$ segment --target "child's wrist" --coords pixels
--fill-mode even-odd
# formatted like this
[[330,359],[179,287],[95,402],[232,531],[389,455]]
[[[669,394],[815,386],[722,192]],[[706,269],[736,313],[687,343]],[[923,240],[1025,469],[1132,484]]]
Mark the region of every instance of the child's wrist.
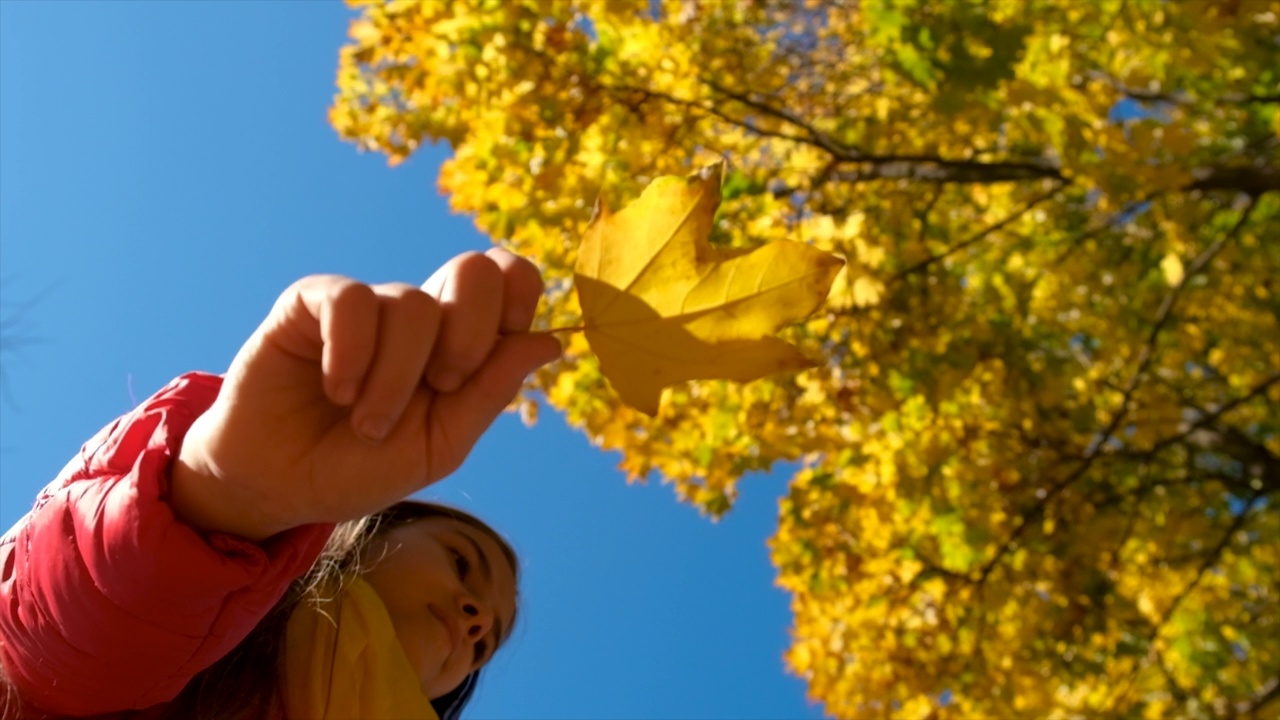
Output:
[[238,536],[254,542],[260,542],[278,533],[301,524],[272,511],[269,499],[239,483],[231,482],[223,477],[207,453],[201,425],[209,421],[203,415],[190,430],[172,466],[169,504],[178,520],[202,533],[224,533]]

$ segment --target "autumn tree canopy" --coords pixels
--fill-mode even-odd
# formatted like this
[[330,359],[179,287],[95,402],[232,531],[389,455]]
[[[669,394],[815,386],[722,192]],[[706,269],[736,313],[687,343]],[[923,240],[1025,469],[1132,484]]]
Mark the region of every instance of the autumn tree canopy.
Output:
[[618,451],[631,477],[664,477],[681,498],[715,517],[731,510],[738,482],[783,460],[797,463],[771,545],[780,585],[792,593],[793,643],[784,661],[833,717],[1259,716],[1280,707],[1280,97],[1280,2],[1269,0],[428,0],[360,5],[341,56],[331,121],[341,136],[399,163],[423,144],[443,139],[453,148],[439,187],[495,241],[535,260],[549,277],[545,327],[575,326],[580,315],[570,283],[576,252],[597,194],[619,208],[657,175],[681,174],[722,157],[730,163],[712,244],[746,249],[779,239],[802,241],[847,259],[824,310],[781,335],[824,365],[747,384],[704,380],[667,391],[654,419],[620,405],[580,334],[569,338],[564,360],[538,374],[528,402],[540,395],[602,449]]

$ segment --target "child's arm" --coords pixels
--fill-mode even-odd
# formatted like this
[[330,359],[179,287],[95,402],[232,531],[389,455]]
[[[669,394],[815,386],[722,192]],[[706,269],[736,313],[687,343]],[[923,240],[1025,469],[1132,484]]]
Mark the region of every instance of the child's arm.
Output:
[[[0,663],[24,700],[46,711],[80,716],[148,706],[171,699],[198,672],[228,652],[271,608],[290,581],[309,568],[333,523],[374,512],[451,473],[517,390],[528,372],[559,354],[559,344],[551,337],[526,334],[541,291],[541,277],[529,262],[497,250],[454,258],[420,290],[404,285],[365,286],[333,275],[307,278],[288,289],[236,357],[224,381],[201,375],[185,377],[95,438],[0,545]],[[356,431],[365,420],[389,420],[389,433],[380,440]]]
[[223,381],[218,376],[192,374],[182,377],[97,434],[40,495],[33,509],[0,540],[0,665],[22,701],[54,716],[81,716],[150,706],[173,698],[193,675],[232,649],[279,598],[293,578],[306,571],[327,538],[331,526],[300,527],[260,545],[226,535],[203,536],[176,519],[168,504],[169,470],[190,424],[213,402]]

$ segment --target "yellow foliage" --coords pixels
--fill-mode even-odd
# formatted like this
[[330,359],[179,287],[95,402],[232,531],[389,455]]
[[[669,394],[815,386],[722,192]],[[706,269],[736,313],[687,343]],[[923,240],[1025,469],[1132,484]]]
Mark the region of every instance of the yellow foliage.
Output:
[[1160,268],[1167,283],[1172,286],[1180,285],[1185,275],[1184,265],[1176,254],[1171,253],[1163,258],[1160,264]]
[[710,246],[731,254],[787,240],[848,259],[825,309],[778,336],[825,365],[744,384],[701,379],[669,390],[656,417],[620,404],[581,334],[568,338],[565,360],[538,373],[531,388],[602,448],[620,451],[629,478],[660,477],[712,517],[731,511],[739,481],[782,460],[801,462],[782,501],[770,551],[795,613],[787,665],[834,717],[1261,717],[1274,715],[1280,658],[1280,373],[1280,142],[1280,1],[1030,0],[697,1],[527,0],[364,2],[340,53],[331,122],[342,136],[397,163],[428,142],[452,146],[439,188],[493,240],[537,260],[549,280],[541,327],[576,326],[582,315],[571,281],[595,196],[618,208],[651,181],[729,157]]

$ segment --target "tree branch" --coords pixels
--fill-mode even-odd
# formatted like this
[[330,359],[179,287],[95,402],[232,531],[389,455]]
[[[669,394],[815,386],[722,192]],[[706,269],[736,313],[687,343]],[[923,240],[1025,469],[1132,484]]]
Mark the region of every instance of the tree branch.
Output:
[[1247,719],[1258,718],[1262,717],[1256,714],[1271,702],[1280,699],[1280,676],[1270,681],[1270,687],[1265,690],[1261,695],[1257,697],[1250,703],[1234,710],[1228,717],[1243,717]]
[[764,114],[783,121],[803,131],[808,138],[808,142],[826,151],[834,157],[842,160],[847,159],[856,154],[856,150],[818,130],[811,124],[792,112],[756,100],[748,95],[728,90],[713,80],[702,76],[701,82],[715,91]]
[[[1196,98],[1184,91],[1176,90],[1170,92],[1153,90],[1147,90],[1126,85],[1116,78],[1102,71],[1092,70],[1085,73],[1087,77],[1105,82],[1120,94],[1138,101],[1165,103],[1173,105],[1192,105]],[[1265,93],[1227,92],[1207,99],[1211,102],[1232,104],[1271,103],[1280,103],[1280,93]],[[1072,86],[1078,90],[1082,88],[1084,82],[1073,82]]]
[[1192,170],[1193,181],[1185,189],[1191,191],[1232,190],[1246,193],[1255,197],[1271,191],[1280,191],[1280,167],[1268,166],[1237,166],[1235,167],[1203,167]]
[[1126,457],[1133,456],[1150,457],[1166,447],[1183,441],[1198,430],[1203,429],[1219,420],[1222,416],[1243,404],[1262,395],[1273,385],[1280,381],[1280,370],[1264,379],[1244,394],[1225,403],[1213,412],[1202,412],[1202,416],[1184,430],[1176,435],[1159,440],[1148,449],[1136,453],[1131,451],[1120,451],[1112,454],[1118,457]]
[[1148,337],[1139,353],[1137,366],[1128,381],[1121,403],[1105,429],[1094,437],[1075,470],[1044,493],[983,569],[977,581],[982,583],[1029,527],[1039,519],[1048,504],[1086,472],[1093,464],[1105,444],[1112,436],[1127,414],[1128,405],[1153,356],[1158,336],[1170,317],[1177,299],[1187,282],[1204,268],[1229,240],[1235,237],[1247,221],[1256,205],[1256,201],[1251,198],[1243,210],[1239,219],[1231,229],[1197,257],[1186,269],[1182,281],[1171,289],[1162,302]]
[[1048,191],[1033,198],[1019,209],[997,222],[975,233],[969,237],[950,247],[942,253],[928,257],[897,273],[890,280],[896,281],[921,270],[936,262],[944,259],[982,240],[1020,218],[1037,205],[1055,196],[1063,186],[1059,184]]
[[1163,654],[1159,649],[1155,649],[1156,660],[1159,668],[1163,675],[1172,695],[1180,704],[1185,703],[1188,699],[1188,694],[1181,687],[1173,676],[1166,663]]
[[862,155],[844,160],[859,166],[855,169],[834,173],[833,178],[842,182],[855,183],[874,180],[907,180],[923,182],[965,184],[988,184],[1045,179],[1052,179],[1064,183],[1068,181],[1058,168],[1046,163],[1013,161],[987,162],[968,160],[951,160],[932,156],[890,155],[879,156]]
[[[1071,181],[1056,164],[1043,159],[985,161],[949,158],[929,154],[891,153],[873,154],[841,142],[792,111],[777,107],[745,93],[730,90],[712,79],[704,77],[700,80],[714,91],[755,111],[783,122],[797,129],[799,134],[762,128],[745,118],[735,117],[713,103],[707,104],[676,97],[662,91],[631,85],[600,85],[600,89],[641,94],[647,98],[655,98],[715,117],[759,136],[811,145],[828,153],[837,165],[854,166],[828,174],[829,179],[849,183],[883,180],[905,180],[930,183],[987,184],[1053,179],[1065,184]],[[1243,167],[1223,167],[1211,166],[1192,169],[1193,181],[1181,190],[1188,191],[1226,190],[1242,192],[1255,196],[1280,189],[1280,168],[1269,166]]]
[[[1184,588],[1162,615],[1160,620],[1154,624],[1146,639],[1148,647],[1148,663],[1152,654],[1156,655],[1161,670],[1165,671],[1163,657],[1155,647],[1154,643],[1161,629],[1168,621],[1181,603],[1199,583],[1208,569],[1217,563],[1225,549],[1230,543],[1232,537],[1244,523],[1257,496],[1253,496],[1238,516],[1198,570],[1196,577]],[[1144,666],[1138,662],[1127,679],[1126,689],[1122,696],[1126,699],[1136,686],[1136,678]],[[1166,676],[1173,685],[1171,692],[1181,694],[1181,690],[1166,672]]]
[[1209,551],[1208,555],[1198,569],[1195,577],[1187,586],[1182,589],[1162,615],[1160,620],[1153,627],[1148,637],[1148,642],[1153,642],[1159,633],[1160,629],[1169,621],[1180,605],[1202,579],[1205,573],[1219,561],[1223,552],[1231,543],[1232,538],[1243,526],[1249,517],[1249,513],[1255,503],[1262,495],[1255,493],[1247,502],[1245,506],[1235,518],[1218,543]]
[[766,130],[757,126],[742,118],[733,117],[714,105],[708,106],[697,102],[676,97],[664,92],[636,86],[626,85],[601,85],[600,88],[607,91],[618,91],[639,94],[647,98],[655,98],[690,109],[713,115],[728,123],[746,130],[762,137],[770,137],[800,143],[808,143],[810,139],[805,137],[777,131]]
[[1174,306],[1188,280],[1200,272],[1218,253],[1225,245],[1226,241],[1234,237],[1247,221],[1256,205],[1251,199],[1242,212],[1240,218],[1230,231],[1206,248],[1186,269],[1182,280],[1172,287],[1165,296],[1157,313],[1156,319],[1146,341],[1139,353],[1137,367],[1126,386],[1120,405],[1108,426],[1101,434],[1095,436],[1086,452],[1086,457],[1092,457],[1096,455],[1101,445],[1111,437],[1127,413],[1128,405],[1137,386],[1145,374],[1155,351],[1156,340],[1170,317]]
[[789,124],[803,132],[804,138],[792,137],[822,149],[841,162],[859,165],[857,169],[833,174],[832,179],[853,183],[876,179],[901,179],[953,183],[992,183],[1050,178],[1064,182],[1068,181],[1058,168],[1046,162],[1014,161],[983,162],[965,159],[947,159],[932,155],[910,154],[869,154],[838,140],[823,132],[795,113],[758,100],[745,93],[731,91],[710,78],[700,80],[715,91],[754,110]]

